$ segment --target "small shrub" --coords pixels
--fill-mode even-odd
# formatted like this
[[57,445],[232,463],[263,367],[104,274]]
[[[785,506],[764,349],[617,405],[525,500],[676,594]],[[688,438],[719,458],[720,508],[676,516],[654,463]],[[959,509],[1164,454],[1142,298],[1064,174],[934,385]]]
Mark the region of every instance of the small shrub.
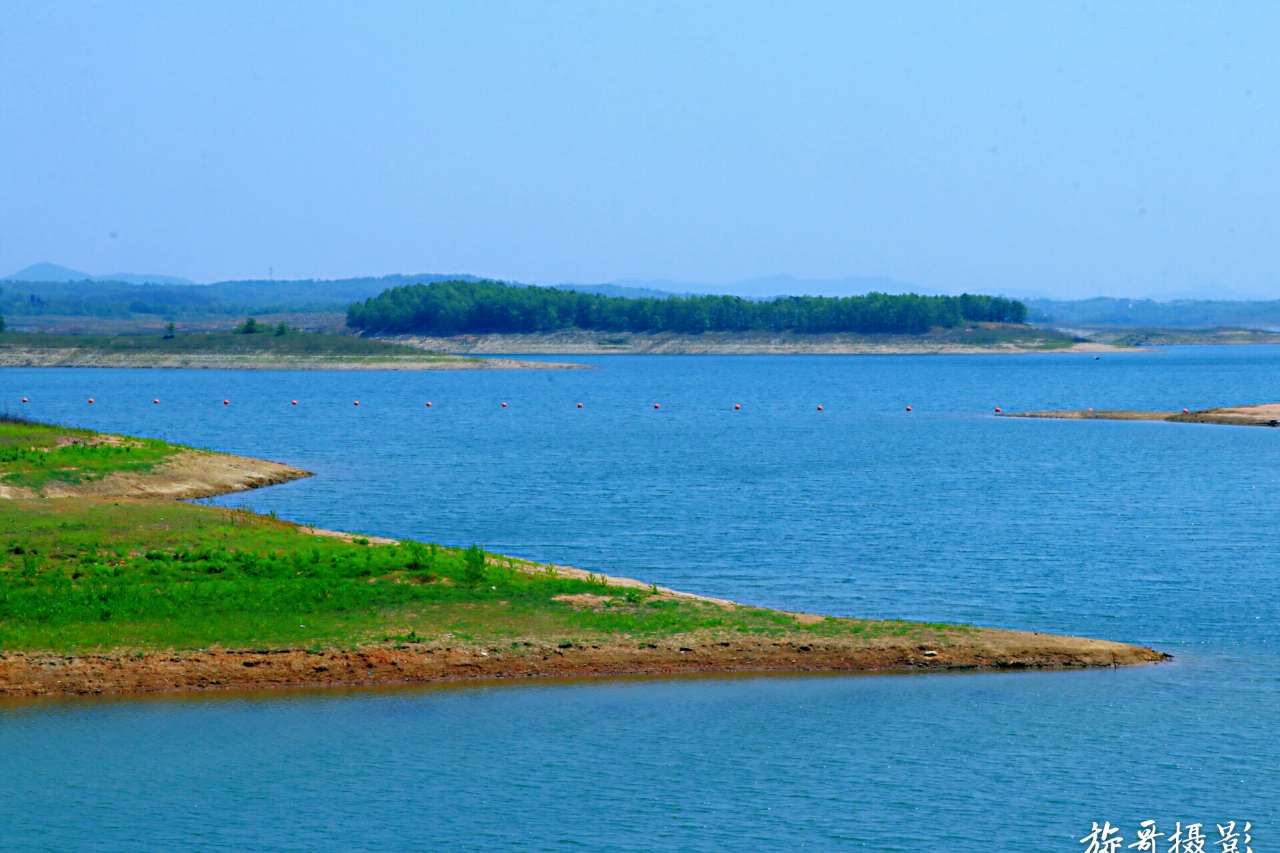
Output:
[[478,545],[472,544],[464,553],[463,581],[469,585],[476,586],[484,582],[486,575],[486,566],[485,555]]

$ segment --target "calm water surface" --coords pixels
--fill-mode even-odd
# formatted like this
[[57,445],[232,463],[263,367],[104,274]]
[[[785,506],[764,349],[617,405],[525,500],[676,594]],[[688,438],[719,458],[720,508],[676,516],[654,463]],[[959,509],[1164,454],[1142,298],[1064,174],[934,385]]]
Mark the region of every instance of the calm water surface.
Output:
[[30,416],[284,460],[316,472],[316,478],[217,501],[335,528],[469,544],[773,606],[845,614],[969,622],[1139,641],[1175,653],[1176,664],[1132,670],[1012,675],[703,679],[0,706],[0,840],[15,848],[586,849],[861,848],[879,850],[1076,850],[1092,819],[1120,824],[1129,844],[1138,822],[1253,820],[1255,850],[1272,849],[1280,820],[1280,537],[1280,430],[1207,426],[993,419],[990,408],[1199,407],[1280,399],[1280,347],[1190,348],[1124,356],[920,357],[617,357],[589,359],[598,369],[572,372],[368,373],[62,370],[0,370],[0,409],[28,394]]

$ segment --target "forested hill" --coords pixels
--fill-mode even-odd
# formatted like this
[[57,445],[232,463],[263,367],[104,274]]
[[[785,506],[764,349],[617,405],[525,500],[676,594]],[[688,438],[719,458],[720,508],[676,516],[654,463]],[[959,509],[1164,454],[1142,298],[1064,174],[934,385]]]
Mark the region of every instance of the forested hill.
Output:
[[935,296],[871,294],[847,297],[784,297],[763,302],[729,296],[686,296],[663,299],[629,299],[543,287],[515,287],[492,281],[446,281],[397,287],[348,308],[347,325],[362,331],[434,334],[547,332],[571,328],[607,331],[700,333],[710,331],[832,332],[920,334],[936,327],[952,328],[968,322],[1022,323],[1026,320],[1027,306],[1015,300],[986,296]]

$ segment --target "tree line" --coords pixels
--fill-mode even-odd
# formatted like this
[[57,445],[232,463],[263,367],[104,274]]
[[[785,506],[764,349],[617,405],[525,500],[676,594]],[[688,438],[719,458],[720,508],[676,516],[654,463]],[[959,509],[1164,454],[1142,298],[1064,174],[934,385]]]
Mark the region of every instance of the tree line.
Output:
[[704,295],[633,299],[534,286],[514,286],[492,281],[445,281],[395,287],[347,308],[347,325],[368,332],[441,334],[550,332],[570,328],[616,332],[669,332],[695,334],[712,331],[826,333],[838,332],[920,334],[936,327],[950,328],[973,322],[1021,323],[1026,321],[1027,307],[1017,300],[982,295],[940,296],[871,294],[845,297],[781,297],[770,300],[751,300],[733,296]]

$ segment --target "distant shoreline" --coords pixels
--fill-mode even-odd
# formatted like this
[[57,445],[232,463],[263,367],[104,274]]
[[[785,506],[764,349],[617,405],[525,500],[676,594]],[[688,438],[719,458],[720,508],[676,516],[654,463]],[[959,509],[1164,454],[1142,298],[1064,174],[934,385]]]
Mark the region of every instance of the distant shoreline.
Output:
[[0,367],[51,368],[68,368],[211,369],[240,370],[450,371],[471,370],[565,370],[590,369],[587,365],[557,362],[527,361],[508,358],[470,358],[448,355],[434,357],[396,356],[338,356],[316,355],[160,353],[148,352],[108,352],[85,348],[51,348],[47,349],[0,349]]
[[395,335],[383,339],[425,350],[464,355],[627,355],[650,354],[695,355],[780,355],[803,354],[863,355],[954,355],[1053,353],[1130,353],[1143,351],[1133,347],[1085,341],[1072,341],[1030,329],[1018,335],[994,334],[979,328],[972,336],[960,331],[943,335],[882,335],[708,332],[695,335],[664,333],[612,333],[575,330],[538,334],[467,334],[451,336]]

